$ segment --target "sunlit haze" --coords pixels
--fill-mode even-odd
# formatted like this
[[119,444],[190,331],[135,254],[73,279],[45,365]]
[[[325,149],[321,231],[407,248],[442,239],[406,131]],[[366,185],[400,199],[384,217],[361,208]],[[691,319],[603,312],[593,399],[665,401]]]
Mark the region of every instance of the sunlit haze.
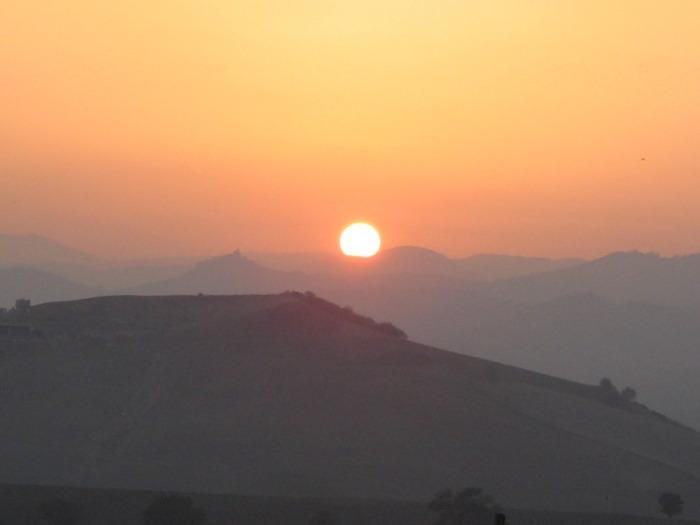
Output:
[[337,251],[338,231],[355,217],[371,217],[381,226],[386,247],[417,244],[456,257],[482,252],[526,255],[595,257],[616,250],[651,250],[666,254],[700,252],[700,30],[700,3],[696,0],[529,0],[335,0],[199,0],[40,1],[4,0],[0,12],[0,233],[37,233],[98,255],[118,258],[225,253],[236,248],[246,251]]

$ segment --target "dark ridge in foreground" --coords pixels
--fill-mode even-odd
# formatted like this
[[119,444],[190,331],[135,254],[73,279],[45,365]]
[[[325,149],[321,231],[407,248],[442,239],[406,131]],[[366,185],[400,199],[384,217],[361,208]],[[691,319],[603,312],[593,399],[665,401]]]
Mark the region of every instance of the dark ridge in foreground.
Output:
[[409,342],[394,330],[309,294],[290,293],[264,296],[213,296],[107,297],[41,305],[13,314],[13,324],[33,326],[44,338],[0,338],[0,482],[193,493],[250,494],[272,497],[426,501],[444,488],[482,487],[506,508],[658,517],[658,495],[676,491],[686,502],[685,517],[700,519],[700,434],[650,414],[633,402],[610,402],[612,391]]

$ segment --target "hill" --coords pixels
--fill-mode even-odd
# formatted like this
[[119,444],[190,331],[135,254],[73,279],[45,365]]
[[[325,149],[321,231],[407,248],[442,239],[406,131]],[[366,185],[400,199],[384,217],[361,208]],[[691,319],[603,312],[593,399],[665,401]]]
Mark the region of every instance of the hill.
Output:
[[291,293],[271,296],[112,297],[39,305],[14,321],[34,325],[46,334],[43,340],[5,340],[0,343],[0,384],[6,394],[0,397],[4,431],[0,435],[0,479],[5,482],[294,497],[341,497],[425,501],[443,487],[484,486],[507,508],[656,515],[658,493],[674,489],[687,499],[687,517],[700,517],[700,435],[632,403],[609,404],[599,388],[412,343],[359,316],[305,295]]
[[483,290],[494,296],[530,302],[540,302],[575,293],[594,293],[615,302],[643,301],[659,305],[700,307],[700,254],[696,254],[666,258],[654,253],[626,252],[617,252],[583,264],[539,275],[527,276],[492,283],[484,286]]
[[[127,288],[170,279],[185,273],[204,258],[168,258],[140,260],[113,261],[99,258],[37,235],[0,235],[0,269],[16,268],[40,270],[45,273],[60,277],[83,287],[111,289]],[[13,289],[18,296],[34,295],[36,288],[24,288],[20,281]],[[52,294],[50,300],[68,300],[87,295],[68,292],[63,295]],[[40,292],[41,297],[47,295]]]
[[478,254],[465,258],[457,259],[453,261],[462,268],[461,276],[465,279],[487,281],[514,278],[523,276],[540,274],[577,266],[586,262],[585,260],[578,258],[550,259],[551,258],[514,256],[490,254]]
[[[633,270],[640,265],[663,269],[676,263],[692,269],[694,257],[667,259],[639,254],[618,254],[578,266],[534,276],[478,283],[438,272],[456,263],[437,253],[408,247],[387,251],[378,262],[363,260],[346,272],[312,274],[268,269],[238,253],[202,261],[193,266],[154,267],[152,272],[138,273],[135,268],[125,267],[125,279],[163,276],[165,270],[172,271],[172,278],[122,289],[119,293],[144,295],[278,293],[291,289],[312,290],[342,305],[354,305],[360,310],[378,318],[390,320],[403,327],[415,341],[589,383],[608,377],[621,386],[634,386],[642,400],[651,407],[696,428],[700,428],[700,410],[693,400],[699,393],[695,379],[700,370],[695,350],[700,342],[700,316],[696,308],[650,303],[619,303],[627,296],[614,290],[623,288],[625,274],[630,284],[641,280],[640,291],[655,289],[671,296],[673,291],[651,274],[640,277]],[[40,280],[25,276],[17,282],[0,274],[0,294],[7,307],[18,297],[28,297],[36,302],[102,295],[106,291],[93,287],[81,287],[43,275],[46,286],[37,286]],[[508,260],[487,258],[480,263],[498,264]],[[676,289],[683,288],[684,278],[677,277]],[[599,300],[590,294],[590,289],[601,294]],[[589,291],[566,296],[573,290]],[[693,294],[691,284],[683,292]],[[579,275],[597,275],[586,280]],[[371,269],[391,269],[378,273]]]
[[297,272],[286,272],[268,269],[252,261],[237,251],[230,254],[205,260],[197,263],[191,270],[173,278],[123,290],[122,293],[147,295],[199,294],[197,293],[212,294],[278,293],[290,289],[307,289],[311,279],[304,274]]
[[376,256],[368,259],[350,259],[338,253],[324,252],[294,253],[245,253],[246,258],[270,269],[290,272],[295,271],[310,274],[345,274],[349,273],[382,274],[442,275],[472,281],[502,279],[547,272],[577,265],[583,263],[583,259],[555,259],[520,257],[503,255],[481,254],[459,259],[450,259],[441,253],[424,248],[412,246],[401,246],[380,251]]
[[318,288],[323,295],[336,302],[355,305],[357,309],[377,318],[388,319],[407,330],[413,340],[458,352],[490,359],[577,381],[596,383],[606,376],[621,387],[633,386],[640,398],[651,407],[695,428],[700,428],[700,408],[695,401],[700,394],[697,379],[700,374],[700,310],[692,308],[683,308],[636,302],[617,304],[597,295],[579,294],[560,297],[536,304],[493,297],[483,292],[437,283],[416,287],[400,283],[389,286],[357,284],[351,287]]
[[26,266],[35,267],[50,263],[65,263],[83,265],[95,264],[101,262],[99,258],[66,246],[52,240],[36,235],[16,235],[0,234],[0,267],[7,267]]
[[8,308],[14,306],[16,299],[27,298],[36,303],[84,298],[105,294],[102,288],[84,286],[54,274],[31,268],[1,268],[0,273],[0,307]]

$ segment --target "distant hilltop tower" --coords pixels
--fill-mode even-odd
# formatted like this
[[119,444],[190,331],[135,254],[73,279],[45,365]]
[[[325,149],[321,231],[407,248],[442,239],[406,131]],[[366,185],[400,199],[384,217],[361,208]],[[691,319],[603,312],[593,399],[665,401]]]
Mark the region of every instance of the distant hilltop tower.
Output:
[[17,299],[15,305],[15,311],[22,313],[27,313],[30,311],[31,305],[31,301],[28,299]]

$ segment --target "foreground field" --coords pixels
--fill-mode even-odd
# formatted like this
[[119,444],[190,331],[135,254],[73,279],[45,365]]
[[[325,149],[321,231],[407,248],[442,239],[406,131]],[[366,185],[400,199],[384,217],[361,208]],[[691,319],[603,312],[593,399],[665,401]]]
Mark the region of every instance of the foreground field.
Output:
[[[314,514],[320,510],[327,511],[337,525],[433,525],[435,518],[424,502],[308,498],[283,498],[234,495],[188,494],[196,505],[206,512],[209,525],[307,525]],[[79,513],[79,523],[98,525],[140,525],[143,511],[158,493],[147,491],[93,489],[0,484],[0,521],[7,525],[16,525],[41,522],[39,506],[43,503],[60,498],[77,506]],[[507,525],[661,525],[669,522],[667,518],[652,518],[615,514],[601,515],[597,514],[569,513],[507,509]],[[675,519],[674,523],[696,524],[700,522]]]

